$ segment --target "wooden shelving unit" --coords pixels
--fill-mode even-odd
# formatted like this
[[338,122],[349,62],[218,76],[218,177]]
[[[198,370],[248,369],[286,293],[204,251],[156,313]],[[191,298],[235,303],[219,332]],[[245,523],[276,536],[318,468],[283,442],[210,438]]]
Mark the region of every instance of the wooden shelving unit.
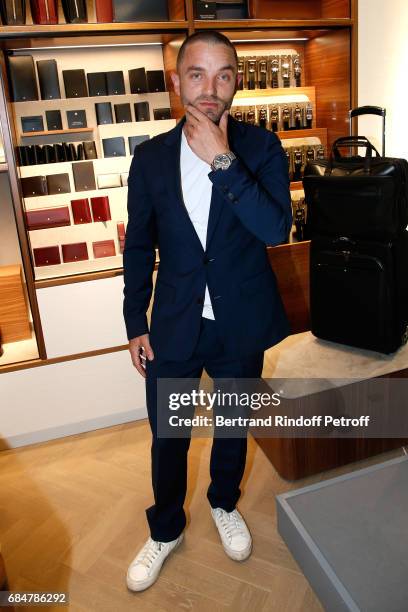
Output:
[[24,138],[32,136],[43,136],[63,134],[86,133],[93,132],[94,128],[90,127],[85,127],[83,128],[72,129],[52,130],[41,131],[25,132],[21,132],[21,137]]

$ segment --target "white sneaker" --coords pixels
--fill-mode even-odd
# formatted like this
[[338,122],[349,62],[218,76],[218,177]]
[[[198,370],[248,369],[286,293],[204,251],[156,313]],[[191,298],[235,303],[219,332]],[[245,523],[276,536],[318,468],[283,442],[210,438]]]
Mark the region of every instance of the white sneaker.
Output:
[[183,541],[184,533],[182,532],[178,538],[169,542],[158,542],[149,537],[146,543],[134,559],[129,566],[127,573],[127,585],[130,590],[135,591],[141,591],[146,589],[154,583],[158,577],[162,566],[168,555]]
[[247,526],[242,516],[236,508],[230,513],[221,508],[211,508],[211,512],[222,541],[223,547],[226,553],[231,559],[239,561],[245,560],[250,556],[252,548],[252,538]]

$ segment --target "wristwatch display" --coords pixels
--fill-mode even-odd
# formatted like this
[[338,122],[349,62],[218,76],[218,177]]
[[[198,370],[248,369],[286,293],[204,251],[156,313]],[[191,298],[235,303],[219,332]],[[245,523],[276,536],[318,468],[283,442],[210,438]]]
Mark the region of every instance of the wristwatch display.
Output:
[[266,89],[267,87],[267,60],[263,58],[258,61],[258,72],[259,72],[258,76],[259,88],[262,89]]
[[277,56],[272,56],[271,61],[271,87],[274,88],[278,88],[279,86],[279,77],[278,79],[279,71],[279,57]]
[[228,152],[216,155],[212,163],[211,164],[211,168],[213,171],[218,170],[227,170],[230,166],[232,162],[237,157],[230,150]]
[[257,67],[257,63],[256,59],[248,59],[248,90],[252,90],[256,88],[256,79]]
[[286,88],[290,87],[290,56],[286,55],[282,55],[284,56],[281,56],[281,67],[283,83],[283,87]]
[[301,85],[301,76],[302,70],[300,62],[300,57],[301,56],[297,55],[292,57],[295,82],[296,87],[300,87]]

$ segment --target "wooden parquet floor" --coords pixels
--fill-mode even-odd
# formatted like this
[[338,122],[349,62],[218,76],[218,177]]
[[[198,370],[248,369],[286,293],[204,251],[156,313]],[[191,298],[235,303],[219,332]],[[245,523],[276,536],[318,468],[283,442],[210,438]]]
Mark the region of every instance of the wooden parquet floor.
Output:
[[[116,611],[135,610],[142,612],[179,611],[210,612],[226,611],[273,612],[319,612],[322,608],[299,568],[277,532],[275,502],[276,494],[396,456],[401,452],[396,451],[294,483],[283,481],[253,439],[249,438],[247,463],[239,506],[252,531],[254,546],[252,557],[243,563],[232,562],[224,553],[210,514],[206,493],[209,482],[209,458],[212,440],[194,437],[189,451],[189,487],[186,505],[188,524],[184,542],[167,560],[155,585],[141,594],[127,591],[125,580],[127,567],[149,534],[144,510],[152,503],[150,479],[150,428],[144,420],[0,453],[0,540],[11,591],[64,591],[69,593],[69,611]],[[45,610],[68,609],[59,607],[36,607]]]

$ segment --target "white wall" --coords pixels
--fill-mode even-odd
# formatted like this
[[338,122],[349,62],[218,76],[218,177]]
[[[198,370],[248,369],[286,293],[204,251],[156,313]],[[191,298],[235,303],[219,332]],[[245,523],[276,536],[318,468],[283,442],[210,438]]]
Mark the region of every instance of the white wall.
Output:
[[[408,25],[408,0],[359,0],[358,81],[358,102],[360,106],[368,104],[385,107],[387,111],[386,126],[386,154],[390,156],[408,158]],[[359,133],[366,136],[381,147],[380,126],[380,117],[360,118],[359,123]]]

